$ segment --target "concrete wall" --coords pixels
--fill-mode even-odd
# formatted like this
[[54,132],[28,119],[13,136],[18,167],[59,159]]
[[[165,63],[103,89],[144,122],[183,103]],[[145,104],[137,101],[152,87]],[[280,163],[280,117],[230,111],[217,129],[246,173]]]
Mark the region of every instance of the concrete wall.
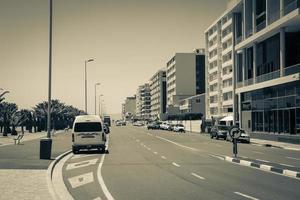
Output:
[[185,121],[169,121],[170,123],[175,124],[179,123],[184,125],[185,126],[185,130],[190,132],[201,133],[201,128],[200,128],[202,121],[200,120],[189,120]]

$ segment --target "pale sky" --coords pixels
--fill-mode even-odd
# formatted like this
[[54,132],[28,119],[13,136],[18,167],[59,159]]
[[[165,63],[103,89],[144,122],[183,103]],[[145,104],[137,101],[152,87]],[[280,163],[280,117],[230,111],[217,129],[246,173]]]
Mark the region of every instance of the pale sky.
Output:
[[[88,64],[88,113],[94,113],[94,83],[101,82],[96,93],[104,95],[105,106],[108,113],[121,113],[121,105],[127,96],[131,96],[135,94],[138,86],[148,81],[158,69],[165,67],[167,61],[177,52],[190,52],[196,48],[205,48],[204,32],[226,9],[227,0],[53,0],[54,4],[53,16],[53,71],[52,98],[57,99],[84,110],[84,60],[94,57],[95,61]],[[48,76],[48,44],[49,0],[0,0],[0,87],[11,92],[5,96],[7,102],[14,102],[21,108],[30,108],[42,101],[47,100]]]

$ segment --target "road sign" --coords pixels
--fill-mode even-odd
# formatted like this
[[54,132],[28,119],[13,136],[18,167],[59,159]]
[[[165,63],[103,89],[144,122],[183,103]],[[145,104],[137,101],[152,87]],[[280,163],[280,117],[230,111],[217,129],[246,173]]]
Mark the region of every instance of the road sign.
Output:
[[241,132],[239,128],[238,127],[234,127],[230,129],[229,133],[232,138],[235,139],[239,138],[241,136]]

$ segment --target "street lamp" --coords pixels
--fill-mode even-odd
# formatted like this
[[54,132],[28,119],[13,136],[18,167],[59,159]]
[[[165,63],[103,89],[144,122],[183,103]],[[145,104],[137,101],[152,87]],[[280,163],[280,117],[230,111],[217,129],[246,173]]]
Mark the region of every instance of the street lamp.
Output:
[[48,95],[47,122],[47,138],[45,139],[41,139],[40,142],[40,159],[50,159],[51,157],[52,140],[51,137],[51,88],[52,68],[52,20],[53,4],[52,0],[50,0],[49,4],[50,2],[49,8],[50,6],[49,13],[49,62],[48,85]]
[[95,83],[95,116],[96,114],[96,110],[97,104],[96,106],[97,101],[96,103],[97,100],[96,92],[97,93],[96,87],[99,85],[101,85],[101,83]]
[[103,95],[104,94],[100,94],[99,97],[99,115],[101,119],[101,98]]
[[90,62],[94,61],[94,59],[87,59],[89,60],[85,60],[85,112],[87,115],[87,63]]

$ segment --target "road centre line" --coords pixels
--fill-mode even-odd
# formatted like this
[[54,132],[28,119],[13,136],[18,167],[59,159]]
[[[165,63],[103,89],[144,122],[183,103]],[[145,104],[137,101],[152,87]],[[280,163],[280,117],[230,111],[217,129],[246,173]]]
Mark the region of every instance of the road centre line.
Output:
[[155,137],[166,141],[181,147],[189,149],[195,151],[201,151],[198,149],[194,148],[183,145],[180,144],[167,139],[159,136],[155,136]]
[[180,165],[174,162],[172,162],[172,166],[173,165],[177,167],[180,167]]
[[245,194],[238,192],[233,192],[236,194],[244,197],[250,199],[255,200],[259,200],[259,199]]
[[295,166],[287,164],[281,163],[278,164],[289,167],[295,167]]
[[166,159],[166,157],[165,156],[161,156],[162,159]]
[[298,158],[290,157],[286,157],[286,158],[295,160],[299,160],[300,162],[300,159]]
[[260,159],[255,159],[258,161],[265,162],[269,162],[267,163],[271,162],[266,160]]
[[103,200],[99,197],[96,198],[92,200]]
[[191,175],[202,180],[205,180],[205,178],[195,173],[191,173]]
[[154,154],[158,154],[158,152],[153,152]]

